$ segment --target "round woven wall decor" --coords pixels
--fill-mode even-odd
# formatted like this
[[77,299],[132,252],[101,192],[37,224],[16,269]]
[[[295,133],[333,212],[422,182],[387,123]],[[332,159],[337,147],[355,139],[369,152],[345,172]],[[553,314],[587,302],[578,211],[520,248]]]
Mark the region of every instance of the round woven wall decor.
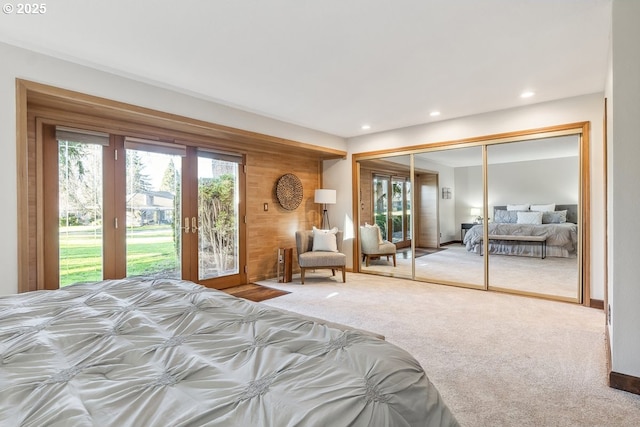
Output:
[[278,179],[276,190],[276,195],[280,204],[284,209],[293,210],[299,206],[303,197],[303,189],[301,180],[293,174],[285,174]]

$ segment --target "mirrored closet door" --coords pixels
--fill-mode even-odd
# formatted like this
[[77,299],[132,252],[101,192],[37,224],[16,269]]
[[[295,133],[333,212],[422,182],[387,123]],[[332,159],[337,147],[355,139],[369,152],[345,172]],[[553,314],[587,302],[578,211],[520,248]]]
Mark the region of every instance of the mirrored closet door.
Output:
[[578,213],[580,186],[579,136],[570,135],[508,143],[492,144],[487,147],[487,169],[489,220],[489,288],[571,301],[579,301],[578,226]]
[[482,239],[482,222],[479,217],[483,207],[483,195],[482,146],[475,146],[466,148],[456,148],[415,154],[415,231],[414,253],[415,269],[415,276],[417,280],[479,288],[484,288],[484,262],[480,254]]
[[[413,148],[404,155],[372,154],[354,155],[355,167],[358,171],[357,251],[358,271],[435,283],[506,292],[581,303],[588,283],[583,275],[586,227],[579,225],[589,223],[581,208],[588,196],[583,184],[588,180],[588,122],[503,135],[459,143],[448,143],[433,147]],[[392,245],[372,256],[367,242],[372,238],[376,245]]]

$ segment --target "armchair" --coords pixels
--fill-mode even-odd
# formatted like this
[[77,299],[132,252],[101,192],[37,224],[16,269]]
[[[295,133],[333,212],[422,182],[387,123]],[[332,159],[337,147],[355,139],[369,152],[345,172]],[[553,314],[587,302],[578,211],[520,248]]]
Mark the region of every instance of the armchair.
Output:
[[296,240],[296,244],[298,256],[298,262],[301,272],[301,284],[304,284],[305,274],[305,269],[331,269],[333,277],[335,274],[335,270],[341,270],[343,283],[346,281],[345,269],[346,267],[346,255],[340,252],[342,248],[343,233],[337,230],[336,237],[336,246],[338,252],[324,251],[313,251],[313,245],[314,239],[312,230],[305,230],[295,232]]
[[396,268],[396,245],[386,240],[382,240],[379,233],[379,227],[375,226],[360,226],[360,241],[362,256],[366,266],[369,266],[371,258],[377,258],[385,255],[388,261],[391,255],[393,258],[393,264]]

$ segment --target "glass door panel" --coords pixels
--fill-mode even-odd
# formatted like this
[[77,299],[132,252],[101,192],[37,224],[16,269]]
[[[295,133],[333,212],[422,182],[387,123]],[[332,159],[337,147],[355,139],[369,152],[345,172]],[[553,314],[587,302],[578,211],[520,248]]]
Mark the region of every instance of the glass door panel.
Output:
[[[438,283],[451,284],[484,289],[484,258],[481,254],[483,231],[482,224],[474,224],[475,218],[471,213],[473,208],[481,209],[483,205],[483,193],[482,148],[478,146],[420,153],[414,156],[414,215],[415,279]],[[444,193],[441,188],[448,188]]]
[[388,211],[389,177],[385,176],[374,175],[372,183],[373,189],[373,204],[374,224],[377,224],[380,229],[382,239],[388,240],[388,228],[389,218]]
[[103,191],[102,144],[88,143],[58,139],[58,205],[59,287],[82,281],[97,281],[103,279],[103,259],[102,255],[103,241]]
[[181,263],[181,254],[182,248],[179,218],[181,218],[181,175],[182,155],[174,154],[159,146],[136,144],[136,149],[128,148],[126,152],[126,277],[145,276],[171,278],[182,278]]
[[239,250],[239,166],[238,162],[219,159],[206,152],[199,152],[198,161],[198,280],[203,280],[239,274],[240,267]]

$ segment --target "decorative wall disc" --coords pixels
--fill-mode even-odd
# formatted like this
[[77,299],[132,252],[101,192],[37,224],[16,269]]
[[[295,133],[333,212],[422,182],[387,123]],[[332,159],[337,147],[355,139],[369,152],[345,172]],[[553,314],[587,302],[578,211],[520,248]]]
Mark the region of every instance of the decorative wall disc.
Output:
[[301,180],[295,174],[285,174],[278,179],[276,190],[276,195],[280,204],[284,209],[293,210],[299,206],[303,197],[303,189]]

